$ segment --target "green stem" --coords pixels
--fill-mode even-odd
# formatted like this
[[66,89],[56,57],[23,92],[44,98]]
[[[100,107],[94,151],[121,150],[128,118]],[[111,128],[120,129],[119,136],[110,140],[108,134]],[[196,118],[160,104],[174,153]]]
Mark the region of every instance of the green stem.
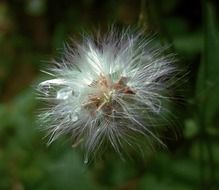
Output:
[[[212,189],[213,186],[215,181],[214,157],[213,154],[212,146],[206,126],[207,125],[206,120],[207,101],[207,97],[205,97],[206,98],[199,100],[201,99],[197,97],[196,96],[198,105],[202,105],[198,107],[198,121],[197,121],[200,127],[200,132],[199,130],[200,136],[200,181],[201,189]],[[203,89],[206,89],[207,87],[206,81],[208,78],[207,66],[208,62],[208,53],[209,49],[207,47],[208,37],[209,33],[207,24],[208,20],[210,2],[207,0],[202,0],[203,19],[204,23],[204,38],[205,46],[204,44],[203,63],[203,77],[205,81],[203,85]],[[205,163],[205,159],[204,157],[205,153],[205,149],[208,156],[207,161],[208,166]],[[208,170],[209,172],[209,176],[207,175]],[[206,95],[207,96],[207,92]]]

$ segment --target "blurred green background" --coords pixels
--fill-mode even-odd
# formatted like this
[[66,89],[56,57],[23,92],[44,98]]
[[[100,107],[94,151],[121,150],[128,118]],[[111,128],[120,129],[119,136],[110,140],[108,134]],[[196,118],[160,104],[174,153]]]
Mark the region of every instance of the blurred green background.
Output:
[[[213,190],[219,190],[219,46],[218,19],[219,5],[218,1],[202,0],[142,0],[82,0],[78,1],[62,0],[0,0],[0,7],[0,190],[84,190],[88,189],[106,190],[110,189],[123,190],[192,190],[196,189]],[[136,25],[138,24],[151,33],[157,33],[164,39],[173,44],[173,48],[179,60],[178,64],[187,72],[185,83],[181,87],[180,98],[175,103],[178,115],[176,114],[178,137],[165,141],[169,150],[159,150],[150,154],[144,159],[123,162],[118,156],[106,152],[103,158],[98,160],[91,164],[87,165],[83,163],[83,154],[77,149],[72,149],[70,138],[64,137],[47,148],[46,144],[45,133],[39,130],[36,120],[37,111],[40,106],[35,94],[34,85],[43,78],[43,74],[39,70],[50,66],[49,60],[53,57],[57,57],[62,50],[63,44],[71,38],[76,39],[81,38],[80,34],[87,30],[100,29],[106,30],[111,23],[120,26]]]

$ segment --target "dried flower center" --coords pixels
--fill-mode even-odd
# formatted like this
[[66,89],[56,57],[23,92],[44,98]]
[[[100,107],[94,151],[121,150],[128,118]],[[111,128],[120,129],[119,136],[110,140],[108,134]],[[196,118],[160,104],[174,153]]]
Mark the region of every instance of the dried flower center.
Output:
[[95,92],[90,94],[88,97],[88,101],[87,102],[84,106],[91,114],[91,115],[95,115],[97,111],[102,111],[107,117],[107,115],[111,115],[114,110],[118,107],[118,102],[117,104],[113,97],[118,93],[126,95],[129,94],[136,94],[130,88],[127,84],[127,77],[121,77],[118,81],[114,83],[109,79],[110,77],[106,77],[102,75],[100,75],[99,79],[95,80],[88,86],[95,89]]

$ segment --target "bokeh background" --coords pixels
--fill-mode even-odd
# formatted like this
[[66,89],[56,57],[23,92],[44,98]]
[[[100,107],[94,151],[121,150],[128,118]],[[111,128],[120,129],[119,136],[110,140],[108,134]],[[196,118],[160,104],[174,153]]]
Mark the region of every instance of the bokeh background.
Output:
[[[219,190],[219,44],[218,21],[219,3],[215,0],[141,0],[82,0],[78,1],[64,0],[1,0],[0,5],[0,190],[87,190],[91,189],[98,190],[109,190],[113,189],[122,190],[192,190],[196,189]],[[172,45],[172,49],[176,52],[179,66],[185,71],[184,84],[179,86],[181,88],[180,101],[176,101],[177,112],[176,114],[178,137],[165,141],[169,150],[158,150],[139,160],[125,162],[110,152],[106,152],[104,158],[87,165],[83,163],[83,154],[77,149],[73,149],[69,138],[63,137],[47,148],[46,144],[45,133],[39,130],[36,120],[37,111],[40,106],[35,94],[35,84],[45,76],[39,70],[50,66],[49,60],[53,57],[58,57],[63,47],[63,43],[69,40],[69,38],[80,39],[83,32],[96,29],[106,30],[112,23],[119,27],[131,25],[140,26],[151,33],[156,33]]]

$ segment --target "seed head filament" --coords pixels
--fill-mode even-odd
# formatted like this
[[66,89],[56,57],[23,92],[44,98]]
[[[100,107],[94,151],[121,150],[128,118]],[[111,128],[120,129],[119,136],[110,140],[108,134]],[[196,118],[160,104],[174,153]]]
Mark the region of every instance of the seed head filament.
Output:
[[117,95],[118,93],[127,94],[135,94],[127,84],[127,78],[125,77],[121,77],[118,81],[113,83],[111,79],[110,81],[110,76],[106,77],[105,77],[102,73],[98,79],[93,81],[89,86],[90,88],[94,88],[95,89],[95,93],[91,94],[88,95],[88,101],[84,104],[84,108],[85,108],[89,111],[92,116],[96,116],[96,113],[101,112],[106,116],[108,116],[112,115],[113,111],[117,110],[119,104],[115,101],[113,97]]

